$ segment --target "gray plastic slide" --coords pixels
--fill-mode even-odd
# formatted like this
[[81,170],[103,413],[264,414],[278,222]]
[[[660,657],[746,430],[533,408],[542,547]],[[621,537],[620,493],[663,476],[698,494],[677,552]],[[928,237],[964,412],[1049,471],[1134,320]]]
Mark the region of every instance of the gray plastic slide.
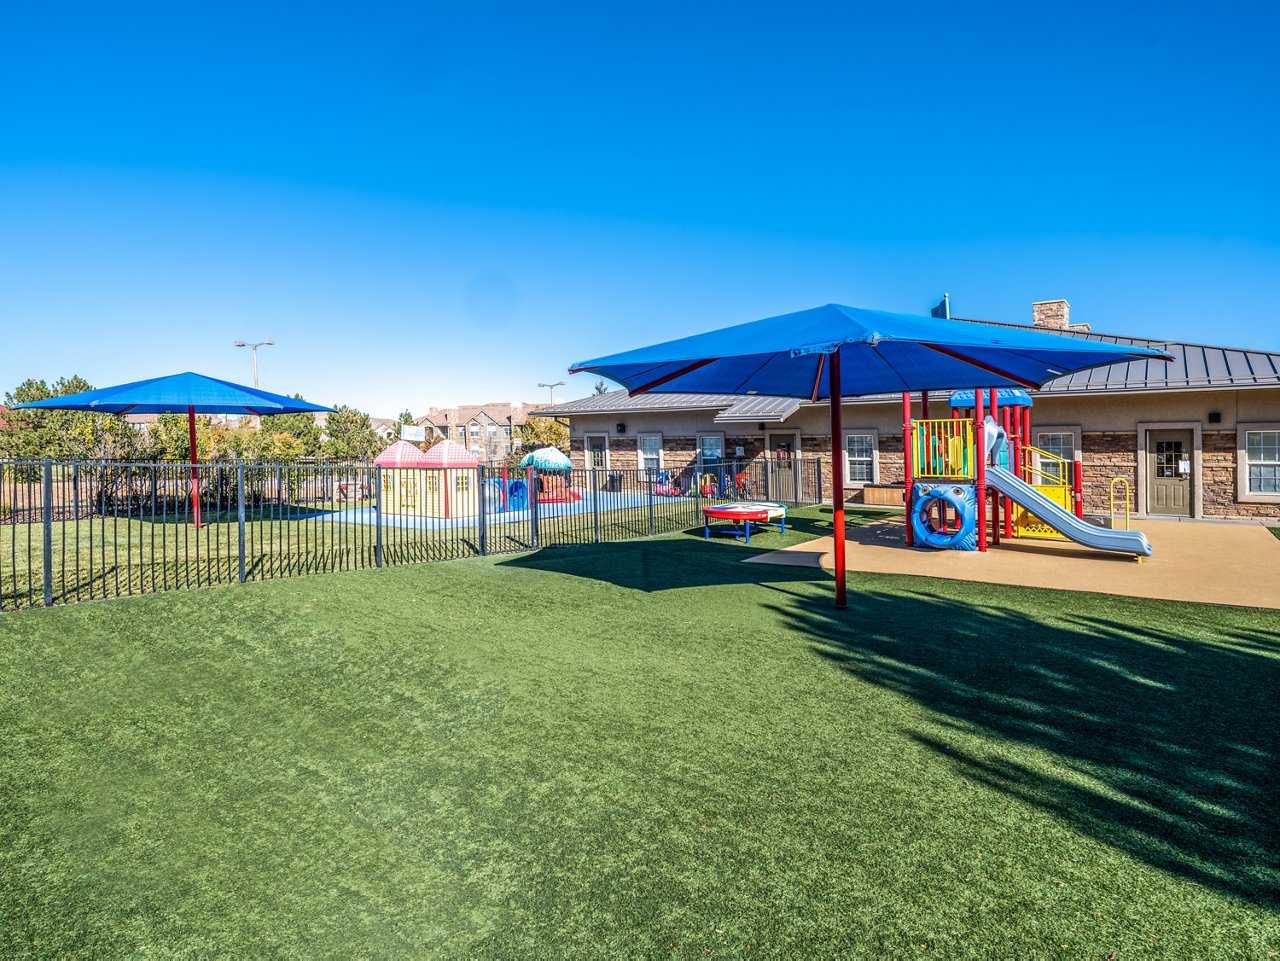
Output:
[[[986,484],[1020,505],[1060,533],[1079,544],[1095,549],[1148,557],[1152,555],[1152,548],[1144,534],[1134,530],[1115,530],[1099,527],[1077,518],[1074,514],[1055,503],[1002,467],[989,465],[986,469]],[[989,416],[985,421],[984,432],[987,452],[998,454],[1007,442],[1005,431]]]

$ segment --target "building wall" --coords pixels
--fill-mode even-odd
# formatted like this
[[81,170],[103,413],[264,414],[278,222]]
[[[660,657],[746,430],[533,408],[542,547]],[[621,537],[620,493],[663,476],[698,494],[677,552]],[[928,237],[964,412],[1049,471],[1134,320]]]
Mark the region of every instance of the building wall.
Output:
[[[1138,486],[1146,464],[1139,470],[1139,424],[1156,429],[1162,424],[1199,424],[1200,449],[1193,454],[1200,487],[1199,516],[1210,518],[1248,518],[1280,521],[1280,503],[1246,503],[1238,497],[1237,425],[1280,422],[1280,389],[1220,390],[1121,395],[1113,393],[1073,397],[1037,396],[1032,413],[1032,430],[1067,429],[1078,431],[1086,512],[1108,513],[1112,477],[1125,477],[1133,494],[1130,509],[1138,513],[1145,508],[1145,492]],[[722,433],[729,457],[739,445],[746,460],[764,456],[766,434],[758,425],[717,425],[714,420],[719,409],[699,411],[641,411],[572,417],[571,446],[575,467],[584,465],[584,436],[597,433],[608,435],[611,468],[635,468],[637,434],[652,432],[662,434],[665,466],[679,469],[695,461],[698,433]],[[842,417],[845,431],[875,431],[878,435],[878,484],[900,484],[903,480],[901,401],[846,402]],[[799,432],[799,457],[822,460],[824,490],[831,490],[831,459],[828,406],[806,404],[784,423],[764,425],[769,430]],[[935,418],[949,416],[949,408],[942,402],[930,411]],[[847,485],[847,496],[859,500],[860,485]],[[617,434],[617,424],[624,423],[625,433]]]

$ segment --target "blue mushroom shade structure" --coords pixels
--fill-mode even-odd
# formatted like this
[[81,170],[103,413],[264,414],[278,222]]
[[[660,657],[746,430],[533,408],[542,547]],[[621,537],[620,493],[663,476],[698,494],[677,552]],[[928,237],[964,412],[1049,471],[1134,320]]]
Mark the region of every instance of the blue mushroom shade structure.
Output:
[[[933,318],[830,304],[573,364],[571,372],[587,371],[622,384],[631,394],[670,393],[760,395],[831,401],[832,452],[839,450],[842,433],[840,397],[935,390],[1007,388],[1035,389],[1068,373],[1127,361],[1139,364],[1173,359],[1159,350],[1048,333],[1034,329]],[[836,607],[846,607],[844,492],[842,458],[832,457]]]
[[221,414],[263,416],[296,413],[333,412],[332,408],[191,372],[186,372],[17,405],[22,408],[88,411],[121,415],[130,414],[186,413],[188,417],[191,475],[191,494],[194,526],[201,528],[195,418],[197,414]]
[[548,446],[531,451],[520,462],[520,467],[525,468],[533,467],[540,470],[559,471],[572,469],[572,463],[570,459],[564,452],[557,448]]

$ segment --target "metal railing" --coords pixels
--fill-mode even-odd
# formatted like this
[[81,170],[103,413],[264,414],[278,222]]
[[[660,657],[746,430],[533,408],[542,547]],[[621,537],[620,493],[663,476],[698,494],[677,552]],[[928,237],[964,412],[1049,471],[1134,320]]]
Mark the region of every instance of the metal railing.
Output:
[[974,471],[974,431],[971,419],[922,419],[913,421],[912,440],[912,460],[915,476],[929,478],[972,479]]
[[516,552],[560,545],[619,541],[692,528],[702,523],[701,506],[731,500],[775,500],[798,505],[822,500],[822,473],[817,460],[724,462],[673,469],[580,469],[552,472],[495,466],[440,471],[380,468],[371,464],[301,464],[209,463],[196,467],[201,524],[196,525],[190,464],[58,461],[0,461],[0,611],[327,572]]

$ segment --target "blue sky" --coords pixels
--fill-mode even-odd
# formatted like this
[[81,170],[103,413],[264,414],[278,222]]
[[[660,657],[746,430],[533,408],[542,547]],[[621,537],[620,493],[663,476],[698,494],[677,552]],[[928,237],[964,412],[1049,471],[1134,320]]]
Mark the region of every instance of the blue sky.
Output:
[[826,302],[923,313],[947,290],[958,315],[1027,322],[1032,300],[1067,297],[1075,320],[1117,332],[1280,350],[1279,124],[1280,80],[1272,48],[1280,17],[1269,4],[830,4],[790,10],[776,4],[223,4],[211,5],[9,5],[0,24],[0,387],[77,372],[99,386],[186,369],[249,381],[250,359],[232,340],[276,338],[261,354],[263,386],[388,415],[433,404],[546,397],[537,382],[569,379],[559,397],[589,393],[592,379],[565,375],[572,361]]

